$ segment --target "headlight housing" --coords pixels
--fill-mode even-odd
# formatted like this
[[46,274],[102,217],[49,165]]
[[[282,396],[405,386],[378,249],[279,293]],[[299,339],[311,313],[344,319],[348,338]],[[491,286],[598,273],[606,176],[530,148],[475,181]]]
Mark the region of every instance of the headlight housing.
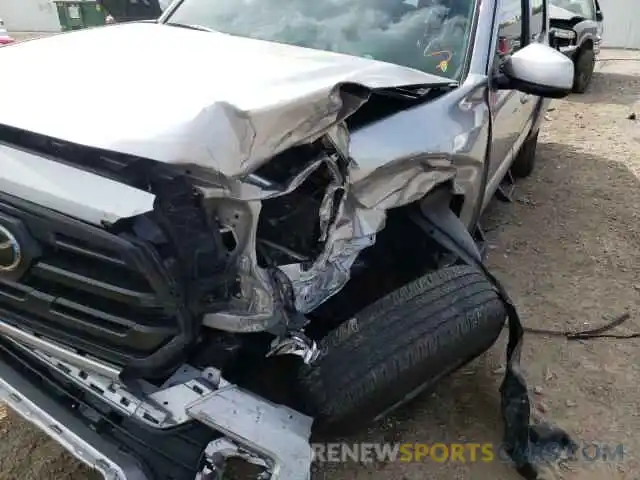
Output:
[[575,31],[563,29],[554,28],[550,30],[550,32],[554,37],[558,39],[569,40],[574,40],[576,39],[576,35]]

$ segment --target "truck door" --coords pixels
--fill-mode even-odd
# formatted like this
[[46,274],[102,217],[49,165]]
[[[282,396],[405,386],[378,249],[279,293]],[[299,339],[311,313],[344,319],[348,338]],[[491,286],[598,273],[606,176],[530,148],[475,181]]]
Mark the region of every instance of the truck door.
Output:
[[[544,99],[528,94],[520,94],[522,105],[521,116],[521,131],[519,136],[514,143],[514,154],[515,156],[528,135],[539,113],[539,108],[544,104],[548,104]],[[530,42],[548,43],[548,0],[530,0]]]
[[[492,191],[495,183],[500,181],[505,172],[506,162],[511,161],[513,148],[525,124],[525,112],[526,104],[530,102],[527,96],[515,90],[496,90],[491,93],[491,97],[494,119],[492,152],[488,178],[489,186],[488,191]],[[521,47],[523,10],[521,0],[501,0],[499,4],[498,19],[499,24],[497,50],[494,55],[494,69],[498,69],[507,56],[514,53]]]

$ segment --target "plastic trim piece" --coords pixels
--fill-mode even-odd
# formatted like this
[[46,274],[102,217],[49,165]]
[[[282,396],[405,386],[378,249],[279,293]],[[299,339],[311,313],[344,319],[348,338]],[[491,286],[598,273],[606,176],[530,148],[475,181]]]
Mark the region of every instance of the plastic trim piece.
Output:
[[122,452],[115,446],[107,442],[59,405],[0,358],[0,401],[4,402],[26,420],[39,428],[63,447],[78,460],[101,473],[108,480],[151,480],[147,475],[138,461]]

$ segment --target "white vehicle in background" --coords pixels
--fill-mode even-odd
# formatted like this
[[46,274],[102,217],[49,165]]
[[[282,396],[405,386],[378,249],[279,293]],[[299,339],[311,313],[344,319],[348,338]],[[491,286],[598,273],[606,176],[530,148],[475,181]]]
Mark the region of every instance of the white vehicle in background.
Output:
[[551,32],[551,44],[574,61],[574,81],[573,92],[578,93],[583,93],[587,90],[592,78],[596,60],[602,42],[603,22],[604,17],[598,0],[551,0],[549,7],[549,12]]
[[4,21],[0,17],[0,46],[3,46],[14,42],[15,40],[10,36],[9,35],[4,25]]

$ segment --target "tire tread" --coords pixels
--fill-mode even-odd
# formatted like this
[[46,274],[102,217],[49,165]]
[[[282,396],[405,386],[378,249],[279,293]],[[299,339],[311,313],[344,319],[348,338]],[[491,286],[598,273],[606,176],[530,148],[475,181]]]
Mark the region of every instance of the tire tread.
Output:
[[426,381],[428,385],[487,350],[495,341],[501,330],[505,319],[504,308],[494,288],[477,269],[465,265],[445,268],[428,274],[400,288],[364,309],[321,341],[321,355],[313,365],[301,369],[300,386],[310,412],[325,423],[334,424],[348,418],[349,424],[360,425],[377,414],[373,410],[383,410]]

